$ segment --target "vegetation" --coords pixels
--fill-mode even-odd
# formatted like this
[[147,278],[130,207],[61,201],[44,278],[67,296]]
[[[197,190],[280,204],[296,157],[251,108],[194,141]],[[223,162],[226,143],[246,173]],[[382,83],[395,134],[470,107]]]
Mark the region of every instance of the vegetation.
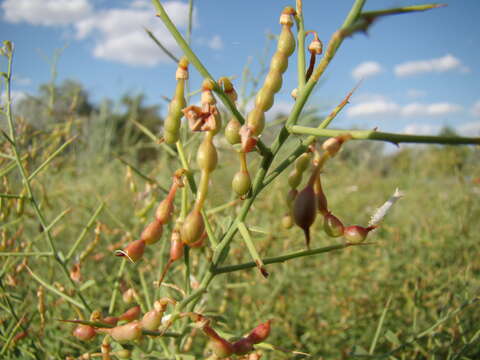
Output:
[[[7,99],[2,108],[2,141],[0,151],[0,357],[7,359],[87,359],[91,358],[174,359],[222,358],[253,359],[347,358],[352,359],[474,359],[480,357],[479,254],[480,180],[478,147],[445,145],[479,144],[479,138],[459,138],[450,128],[432,137],[346,130],[325,129],[346,104],[351,94],[329,115],[300,116],[305,102],[344,38],[365,29],[379,16],[430,9],[432,5],[361,13],[364,1],[356,1],[340,30],[334,34],[318,66],[305,67],[305,33],[300,4],[283,12],[281,39],[254,110],[244,118],[237,109],[234,86],[227,77],[215,82],[170,22],[159,1],[154,1],[157,11],[185,51],[177,72],[177,85],[164,126],[156,107],[144,107],[141,96],[123,98],[124,112],[117,114],[109,101],[95,107],[79,83],[66,82],[58,87],[53,83],[42,88],[38,97],[25,99],[12,111],[10,92],[14,45],[5,41],[2,51],[10,66],[3,75]],[[266,125],[262,116],[275,95],[291,51],[289,36],[294,18],[301,41],[297,44],[300,63],[298,91],[294,108],[286,119]],[[187,59],[206,79],[201,85],[201,107],[183,105]],[[379,224],[368,221],[398,187],[406,194]],[[384,154],[381,143],[367,140],[444,144],[406,147]],[[322,221],[333,213],[342,223],[340,237],[328,237]],[[363,224],[370,232],[365,240],[344,232],[349,224]],[[219,121],[232,117],[225,137]],[[167,134],[174,140],[163,142],[161,134]],[[179,121],[180,109],[188,121]],[[311,49],[313,60],[321,54]],[[33,114],[43,121],[33,123]],[[329,201],[317,201],[322,194]],[[217,99],[227,108],[218,108]]]

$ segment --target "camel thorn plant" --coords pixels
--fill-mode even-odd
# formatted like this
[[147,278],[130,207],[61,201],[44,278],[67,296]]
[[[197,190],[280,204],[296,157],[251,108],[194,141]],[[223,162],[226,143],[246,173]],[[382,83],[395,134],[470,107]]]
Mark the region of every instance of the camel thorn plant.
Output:
[[[297,0],[295,7],[287,6],[280,14],[280,30],[275,51],[262,86],[256,93],[254,107],[244,115],[237,106],[237,94],[230,78],[224,75],[216,81],[172,22],[159,0],[151,0],[159,16],[184,54],[177,62],[175,93],[170,102],[163,129],[163,140],[178,157],[177,171],[171,176],[171,186],[142,231],[129,233],[114,254],[120,256],[117,276],[113,284],[110,306],[100,311],[104,304],[88,301],[84,294],[88,289],[79,285],[80,264],[97,246],[99,239],[86,249],[74,265],[71,261],[83,238],[76,242],[66,257],[58,249],[36,193],[32,188],[32,178],[49,164],[74,138],[68,141],[44,163],[29,174],[19,149],[11,103],[11,82],[14,49],[12,42],[4,42],[1,52],[8,60],[8,71],[2,74],[5,83],[7,103],[5,112],[10,132],[1,132],[11,147],[14,159],[22,180],[22,192],[11,197],[21,201],[20,212],[27,203],[33,210],[51,251],[45,253],[31,252],[32,256],[52,257],[69,281],[70,289],[60,287],[41,277],[25,264],[30,276],[40,284],[38,310],[43,323],[45,314],[44,291],[51,292],[70,305],[80,319],[60,321],[75,324],[72,336],[80,342],[99,341],[99,352],[86,354],[84,358],[99,357],[135,358],[134,353],[155,351],[167,359],[184,359],[182,348],[197,328],[209,338],[216,359],[258,359],[262,345],[277,326],[271,327],[271,318],[264,315],[261,323],[246,335],[238,338],[223,334],[211,324],[216,320],[203,312],[209,299],[206,293],[217,276],[256,267],[264,278],[276,271],[275,266],[267,266],[316,255],[373,245],[368,239],[375,236],[374,230],[381,226],[387,213],[403,193],[397,191],[374,213],[366,226],[345,224],[334,214],[335,202],[328,198],[329,190],[322,185],[323,169],[336,160],[336,155],[355,140],[376,140],[397,143],[421,143],[463,145],[480,143],[480,138],[396,134],[370,130],[336,130],[327,128],[346,105],[354,90],[316,127],[298,125],[299,118],[312,92],[346,38],[368,30],[379,17],[430,10],[442,5],[431,4],[364,12],[365,0],[355,0],[343,23],[324,47],[315,30],[305,30],[302,1]],[[295,223],[304,232],[306,249],[262,258],[262,249],[257,249],[250,220],[258,209],[253,206],[257,200],[292,164],[284,194],[287,204],[284,219],[277,219],[288,229]],[[229,175],[234,198],[241,198],[220,207],[239,205],[234,217],[219,221],[209,203],[218,185],[214,172],[223,165],[218,138],[223,136],[239,155],[241,169]],[[271,144],[265,144],[261,137],[268,130],[264,114],[275,104],[275,95],[282,89],[284,75],[295,52],[297,56],[297,85],[292,109]],[[129,308],[123,312],[115,309],[124,271],[134,273],[137,263],[147,262],[158,247],[165,246],[167,236],[170,240],[169,260],[157,268],[157,285],[153,290],[139,274],[145,300],[129,287],[122,298]],[[184,283],[168,284],[180,293],[176,298],[160,295],[172,264],[183,258]],[[203,79],[200,91],[200,106],[190,104],[188,93],[189,66],[195,68]],[[323,229],[328,237],[341,237],[345,240],[332,246],[316,247],[320,235],[311,229],[319,213],[323,218]],[[231,248],[238,235],[243,239],[242,245],[253,261],[232,265],[226,264],[226,260],[233,258]],[[284,158],[281,150],[293,133],[302,141]],[[220,101],[230,114],[222,136],[222,112],[219,108]],[[314,38],[307,48],[311,58],[307,67],[305,41],[310,33]],[[192,261],[190,251],[197,248],[199,253],[196,262]],[[90,227],[104,207],[103,202],[92,218]],[[300,190],[303,174],[307,175],[307,184]],[[257,161],[247,166],[247,155]],[[191,275],[200,280],[192,286]],[[18,328],[24,325],[18,316]],[[320,137],[327,139],[320,144]]]

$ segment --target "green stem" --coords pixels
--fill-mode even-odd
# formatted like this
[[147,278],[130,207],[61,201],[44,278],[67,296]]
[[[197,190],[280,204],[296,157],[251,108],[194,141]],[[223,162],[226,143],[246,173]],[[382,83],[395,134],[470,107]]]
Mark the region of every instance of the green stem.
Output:
[[81,308],[90,311],[92,311],[82,294],[76,283],[71,279],[68,268],[65,263],[61,258],[54,243],[49,227],[36,199],[33,194],[29,176],[28,177],[21,159],[19,151],[17,147],[15,129],[12,111],[11,94],[11,82],[13,58],[13,49],[8,55],[8,68],[6,78],[7,111],[6,112],[9,130],[9,135],[14,155],[18,168],[29,198],[39,222],[44,230],[45,236],[55,260],[59,264],[71,286],[74,288],[76,293],[80,299],[82,304]]
[[120,280],[123,274],[125,268],[126,262],[127,261],[125,257],[122,257],[122,259],[114,284],[108,311],[109,314],[113,314],[114,308],[115,310],[116,297],[118,293],[119,288]]
[[297,55],[297,62],[298,90],[302,90],[306,83],[305,70],[306,66],[305,55],[305,35],[303,14],[302,5],[302,0],[297,0],[296,14],[295,18],[297,27],[297,46],[298,50]]
[[106,203],[102,202],[95,211],[91,218],[89,220],[87,224],[83,229],[79,236],[76,240],[74,244],[65,258],[65,262],[68,262],[72,256],[73,256],[76,251],[78,247],[85,237],[93,225],[96,219],[104,208],[105,204]]
[[296,134],[306,134],[321,137],[333,137],[341,135],[350,134],[352,139],[361,140],[371,140],[391,142],[395,144],[402,143],[422,143],[437,144],[460,145],[480,145],[480,137],[463,137],[441,136],[417,135],[402,134],[382,132],[371,130],[347,130],[321,129],[295,125],[290,128],[290,132]]
[[242,236],[249,252],[260,272],[264,277],[268,277],[268,273],[264,267],[264,264],[257,251],[253,243],[253,241],[250,234],[248,229],[244,223],[240,221],[237,225],[238,229]]
[[[368,245],[368,243],[353,244],[347,243],[349,244],[342,244],[329,246],[316,249],[306,250],[299,251],[284,255],[262,259],[264,264],[268,264],[281,263],[292,259],[315,255],[343,249],[353,246]],[[226,266],[217,268],[213,270],[214,274],[217,275],[223,273],[228,273],[241,270],[252,268],[258,265],[254,262],[249,262],[241,264]]]

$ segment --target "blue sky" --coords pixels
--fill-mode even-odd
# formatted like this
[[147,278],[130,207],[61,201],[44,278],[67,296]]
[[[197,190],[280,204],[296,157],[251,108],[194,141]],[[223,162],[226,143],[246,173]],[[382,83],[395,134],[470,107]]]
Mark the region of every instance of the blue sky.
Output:
[[[480,13],[480,0],[451,0],[446,7],[423,13],[400,15],[382,19],[371,28],[368,36],[357,35],[345,41],[309,103],[323,113],[329,112],[361,78],[362,84],[352,98],[351,103],[335,121],[333,127],[355,126],[361,128],[377,127],[385,131],[435,134],[444,124],[454,127],[463,134],[480,135],[480,51],[478,17]],[[175,65],[153,43],[144,32],[143,27],[151,29],[164,44],[176,54],[181,53],[157,17],[150,1],[144,0],[0,0],[0,40],[13,40],[16,48],[14,89],[16,94],[29,93],[34,94],[39,85],[50,80],[50,65],[46,59],[51,58],[56,49],[65,48],[58,63],[58,83],[69,77],[81,82],[97,103],[104,97],[119,98],[122,94],[144,92],[148,103],[163,103],[161,95],[171,96],[175,83],[174,77]],[[242,69],[249,60],[253,74],[258,72],[269,33],[279,34],[278,16],[284,6],[294,5],[294,1],[274,0],[241,1],[231,0],[196,0],[194,9],[193,47],[214,77],[236,76],[235,85],[239,86]],[[353,1],[330,1],[304,0],[306,29],[316,30],[324,44],[341,24]],[[296,85],[296,60],[292,59],[284,81],[284,86],[276,98],[276,105],[270,112],[288,111],[293,102],[288,94]],[[162,2],[180,29],[185,32],[187,22],[187,0]],[[421,2],[397,0],[368,0],[365,9],[369,10],[417,4]],[[191,69],[192,89],[198,88],[201,78]]]

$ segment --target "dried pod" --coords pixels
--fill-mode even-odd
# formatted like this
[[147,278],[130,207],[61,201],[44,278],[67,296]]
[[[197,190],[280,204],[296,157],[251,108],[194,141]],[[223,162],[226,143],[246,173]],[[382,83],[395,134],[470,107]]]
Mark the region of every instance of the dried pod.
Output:
[[252,330],[248,336],[248,340],[249,338],[253,344],[257,344],[266,340],[266,339],[269,335],[271,330],[271,320],[269,320],[265,322],[260,324]]
[[155,243],[159,241],[163,232],[163,225],[160,221],[156,220],[154,220],[144,229],[141,235],[140,239],[144,241],[147,245],[150,245]]
[[323,223],[324,230],[327,235],[331,237],[338,237],[343,235],[344,233],[344,226],[342,222],[335,216],[329,212],[324,216],[324,225]]
[[203,218],[201,214],[198,210],[194,208],[187,216],[181,228],[181,238],[183,242],[188,245],[194,243],[199,240],[205,230],[205,226]]
[[124,312],[123,314],[118,317],[118,320],[121,321],[125,321],[130,322],[134,320],[138,319],[139,316],[141,312],[141,310],[140,306],[137,305],[133,307]]
[[234,354],[239,355],[244,355],[254,350],[252,340],[247,337],[245,337],[233,343],[233,350]]
[[378,227],[376,226],[363,227],[361,226],[354,225],[352,226],[345,227],[343,235],[349,243],[359,243],[363,242],[366,238],[369,232]]
[[317,202],[314,191],[313,185],[309,182],[305,188],[299,192],[294,201],[293,206],[292,212],[293,218],[296,224],[304,231],[306,242],[307,247],[309,247],[310,241],[310,228],[314,221],[316,217],[317,211]]
[[240,171],[235,174],[233,179],[232,182],[232,188],[238,195],[242,196],[246,194],[247,194],[250,189],[251,185],[251,181],[249,173],[245,171]]
[[92,326],[88,325],[80,324],[75,328],[73,332],[73,336],[82,341],[88,341],[92,339],[96,336],[96,332],[94,328]]
[[241,126],[240,122],[235,118],[232,118],[227,124],[225,128],[225,137],[229,143],[233,145],[241,142],[241,138],[239,133]]
[[139,260],[143,255],[145,247],[145,241],[140,239],[132,242],[123,250],[117,250],[116,253],[117,256],[126,256],[133,262],[135,262]]

